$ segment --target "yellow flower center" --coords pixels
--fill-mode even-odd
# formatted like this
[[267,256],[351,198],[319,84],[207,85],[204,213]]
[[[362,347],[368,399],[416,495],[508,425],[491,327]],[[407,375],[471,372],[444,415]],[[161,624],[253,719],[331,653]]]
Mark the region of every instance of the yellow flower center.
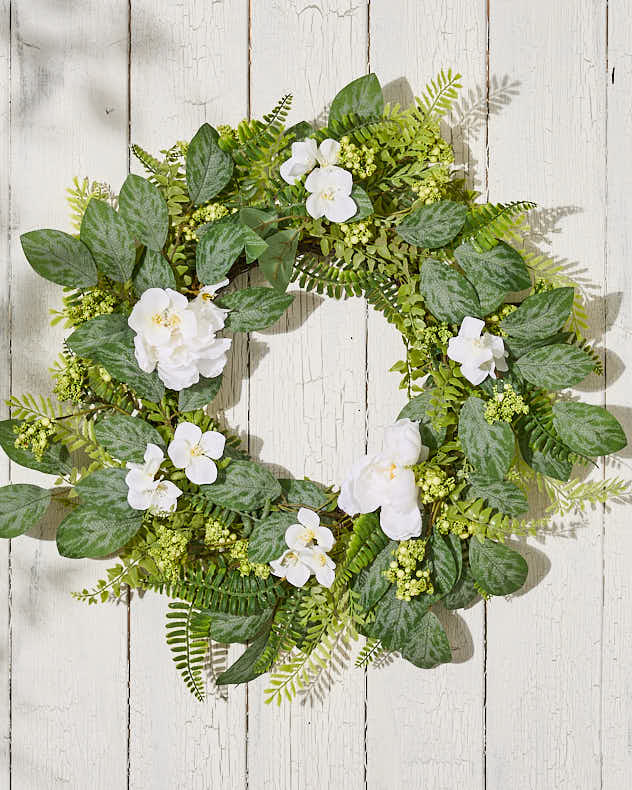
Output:
[[321,566],[325,566],[327,561],[326,555],[323,553],[317,555],[318,557],[318,562]]
[[390,467],[389,468],[389,479],[392,480],[395,478],[396,463],[392,463]]
[[190,452],[191,456],[196,457],[202,456],[204,454],[202,449],[198,443],[191,448]]
[[321,197],[323,200],[332,201],[335,199],[335,190],[332,188],[328,189],[321,192]]
[[169,329],[177,329],[180,324],[180,317],[177,315],[166,310],[162,312],[156,312],[152,317],[152,322],[159,326],[164,326]]

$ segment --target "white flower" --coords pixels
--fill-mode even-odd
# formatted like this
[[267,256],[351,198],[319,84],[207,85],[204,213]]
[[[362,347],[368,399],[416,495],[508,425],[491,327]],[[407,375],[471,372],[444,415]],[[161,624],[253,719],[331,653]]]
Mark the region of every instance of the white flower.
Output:
[[505,358],[507,354],[504,349],[504,343],[501,337],[487,333],[481,336],[481,332],[485,325],[483,320],[468,316],[463,319],[458,335],[449,340],[447,353],[448,357],[454,361],[461,363],[461,371],[465,378],[475,386],[481,383],[489,376],[496,378],[495,370],[507,371],[508,367]]
[[130,470],[127,474],[125,480],[128,487],[127,501],[132,508],[138,510],[148,510],[156,515],[161,515],[173,512],[177,505],[177,500],[182,492],[177,486],[170,481],[161,479],[156,480],[155,477],[164,458],[164,453],[158,446],[152,443],[148,443],[145,451],[143,464],[128,462],[126,467]]
[[227,353],[232,340],[216,337],[216,333],[223,328],[228,311],[219,307],[212,302],[217,290],[227,284],[227,279],[215,285],[203,287],[196,298],[190,303],[183,295],[171,289],[152,288],[145,291],[134,308],[128,320],[129,325],[136,333],[134,341],[136,359],[141,369],[148,373],[157,368],[158,376],[168,388],[179,391],[187,388],[198,382],[201,375],[205,377],[216,377],[221,373],[227,361]]
[[269,562],[273,575],[286,578],[289,583],[297,587],[303,587],[312,574],[312,568],[309,562],[309,552],[305,551],[299,552],[288,548],[280,558]]
[[217,478],[217,467],[214,461],[222,457],[225,445],[225,438],[221,433],[214,431],[203,432],[196,424],[185,422],[178,425],[167,451],[170,458],[176,468],[185,470],[185,475],[193,483],[199,485],[214,483]]
[[335,542],[333,534],[330,529],[320,526],[320,519],[317,513],[306,508],[300,508],[297,517],[298,523],[288,527],[285,533],[285,539],[289,548],[297,551],[316,546],[326,552],[330,551]]
[[298,523],[288,527],[285,533],[285,541],[289,547],[279,559],[270,562],[272,574],[282,577],[295,586],[303,586],[313,573],[320,585],[328,587],[332,585],[335,575],[335,564],[328,555],[335,542],[333,534],[328,528],[321,526],[318,514],[306,508],[300,508],[297,517]]
[[405,417],[385,429],[382,453],[367,455],[354,465],[348,478],[343,482],[337,506],[350,515],[373,512],[380,506],[380,526],[389,538],[400,541],[419,536],[421,532],[421,514],[418,504],[418,492],[413,471],[408,467],[427,458],[430,450],[421,442],[417,423]]
[[280,166],[280,175],[287,183],[294,185],[300,177],[308,173],[315,167],[317,163],[323,167],[336,164],[341,143],[329,138],[323,141],[318,148],[315,139],[309,138],[304,140],[293,143],[291,149],[291,156]]
[[310,194],[306,202],[306,208],[309,215],[316,219],[325,216],[330,222],[341,223],[345,222],[357,213],[357,205],[350,196],[353,185],[352,174],[340,167],[331,165],[325,167],[317,168],[310,173],[305,182],[305,188]]

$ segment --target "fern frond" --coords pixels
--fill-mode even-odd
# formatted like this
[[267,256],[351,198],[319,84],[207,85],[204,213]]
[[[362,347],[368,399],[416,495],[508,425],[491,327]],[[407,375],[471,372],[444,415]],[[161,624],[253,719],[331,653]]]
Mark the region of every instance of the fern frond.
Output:
[[538,475],[538,485],[549,497],[551,502],[545,511],[551,516],[565,516],[571,513],[583,513],[586,507],[606,503],[610,500],[625,498],[629,500],[632,482],[617,478],[583,481],[574,479],[564,482]]
[[440,118],[447,114],[451,109],[454,102],[458,97],[458,92],[461,88],[461,75],[457,73],[453,74],[451,69],[448,69],[447,73],[441,70],[436,77],[427,84],[420,98],[416,96],[416,101],[421,110],[429,117]]
[[205,700],[205,693],[202,675],[209,644],[210,621],[206,618],[200,617],[200,610],[192,603],[184,603],[175,601],[169,603],[169,609],[167,613],[166,634],[166,640],[171,650],[173,659],[177,668],[181,674],[189,691],[201,702]]
[[477,204],[470,209],[460,238],[464,241],[469,240],[482,251],[491,249],[497,244],[498,240],[512,235],[512,231],[521,224],[525,213],[535,207],[535,203],[524,201],[517,201],[508,204],[498,203]]

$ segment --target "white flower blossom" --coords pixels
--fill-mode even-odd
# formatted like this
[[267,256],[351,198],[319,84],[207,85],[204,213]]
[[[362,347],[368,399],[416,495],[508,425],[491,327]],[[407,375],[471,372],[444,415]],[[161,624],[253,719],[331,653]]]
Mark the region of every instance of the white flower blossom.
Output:
[[306,508],[300,508],[297,517],[298,523],[288,527],[285,533],[285,540],[288,548],[280,558],[269,563],[274,575],[286,578],[288,582],[298,587],[303,586],[314,574],[319,584],[330,588],[335,578],[335,564],[328,555],[335,542],[333,534],[328,528],[321,526],[318,514]]
[[304,175],[310,172],[318,163],[323,167],[336,164],[341,144],[329,137],[318,146],[314,139],[308,138],[307,139],[293,143],[291,149],[291,156],[280,166],[280,176],[288,183],[293,185]]
[[488,333],[480,334],[486,323],[482,320],[468,316],[463,319],[458,335],[449,340],[447,354],[450,359],[461,364],[461,372],[468,381],[475,386],[483,382],[487,377],[496,378],[495,370],[508,371],[506,357],[507,353],[504,349],[504,343],[501,337]]
[[343,482],[337,506],[350,515],[372,512],[380,508],[380,527],[389,538],[400,541],[420,536],[422,527],[421,514],[418,503],[418,492],[413,471],[409,467],[428,458],[429,448],[422,444],[417,423],[405,417],[385,429],[382,453],[366,456],[354,465],[347,479]]
[[186,389],[199,381],[200,376],[215,377],[221,373],[227,361],[227,353],[232,340],[216,337],[216,333],[223,328],[228,311],[218,307],[213,303],[213,297],[218,289],[227,284],[227,279],[215,285],[203,287],[196,298],[191,303],[183,295],[171,289],[152,288],[145,291],[133,309],[128,321],[129,326],[135,331],[135,356],[140,368],[148,373],[157,368],[158,376],[169,389],[179,390]]
[[350,197],[353,185],[351,173],[339,167],[331,165],[324,167],[317,168],[310,173],[305,182],[305,188],[310,194],[306,202],[306,209],[309,215],[316,219],[325,216],[330,222],[341,223],[345,222],[357,213],[357,206],[354,200]]
[[162,478],[154,479],[164,459],[164,453],[158,446],[152,443],[148,443],[145,451],[143,464],[128,462],[126,466],[129,470],[125,479],[128,489],[127,501],[132,508],[138,510],[148,510],[155,515],[164,515],[175,511],[178,497],[183,493],[175,484]]
[[214,431],[203,432],[197,425],[189,422],[183,422],[178,425],[175,431],[174,436],[167,449],[168,454],[175,467],[179,469],[184,469],[186,477],[193,483],[199,485],[214,483],[217,478],[217,467],[214,461],[222,457],[225,445],[225,438],[221,433]]

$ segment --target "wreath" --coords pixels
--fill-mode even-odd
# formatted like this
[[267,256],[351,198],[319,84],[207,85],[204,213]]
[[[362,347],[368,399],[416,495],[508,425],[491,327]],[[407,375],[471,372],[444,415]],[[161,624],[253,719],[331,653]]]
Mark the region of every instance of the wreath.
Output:
[[[180,141],[157,158],[133,145],[147,177],[130,173],[117,196],[106,184],[75,180],[70,196],[75,234],[46,228],[21,235],[24,254],[37,274],[64,287],[63,306],[52,318],[72,329],[52,373],[54,398],[12,397],[12,418],[0,423],[0,444],[12,461],[57,477],[54,489],[19,483],[0,488],[0,537],[14,538],[38,524],[54,499],[70,509],[57,528],[58,553],[68,558],[118,556],[106,578],[74,595],[89,604],[123,596],[129,587],[168,595],[167,640],[188,688],[200,699],[204,696],[203,668],[210,641],[248,644],[240,658],[216,678],[217,684],[241,684],[269,671],[268,701],[317,688],[350,638],[367,637],[356,663],[361,666],[392,650],[422,669],[451,661],[450,644],[435,612],[518,591],[528,575],[524,557],[504,543],[506,536],[531,534],[549,519],[626,492],[619,479],[579,481],[571,472],[626,446],[624,431],[609,411],[559,394],[602,366],[582,334],[586,325],[580,291],[562,270],[519,244],[530,203],[480,204],[455,169],[453,154],[438,125],[457,95],[460,75],[442,72],[407,110],[387,104],[375,74],[356,79],[335,95],[324,129],[304,121],[285,128],[292,96],[284,96],[269,115],[231,127],[203,125],[188,144]],[[339,489],[306,480],[278,479],[245,453],[211,408],[231,349],[231,336],[271,327],[293,302],[289,282],[337,298],[361,295],[401,332],[407,354],[396,366],[410,400],[384,433],[382,451],[358,459]],[[536,486],[550,501],[544,517],[529,518],[528,493]],[[257,266],[268,284],[244,288],[241,274]]]

